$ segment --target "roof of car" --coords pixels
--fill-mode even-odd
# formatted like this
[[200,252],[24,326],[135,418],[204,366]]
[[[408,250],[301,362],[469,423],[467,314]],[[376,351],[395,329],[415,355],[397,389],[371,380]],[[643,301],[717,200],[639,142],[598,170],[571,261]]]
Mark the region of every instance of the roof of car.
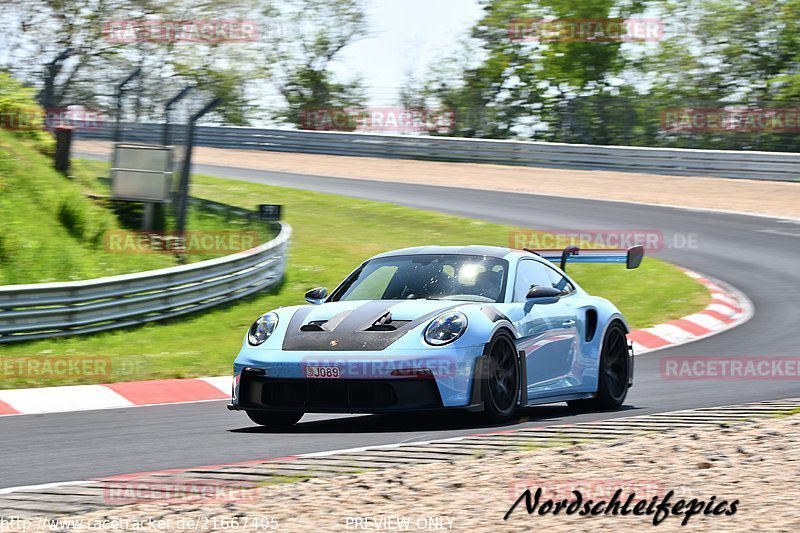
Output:
[[505,247],[477,245],[470,245],[468,246],[423,246],[407,248],[384,252],[373,257],[376,258],[411,255],[468,255],[485,256],[499,258],[503,258],[513,250]]

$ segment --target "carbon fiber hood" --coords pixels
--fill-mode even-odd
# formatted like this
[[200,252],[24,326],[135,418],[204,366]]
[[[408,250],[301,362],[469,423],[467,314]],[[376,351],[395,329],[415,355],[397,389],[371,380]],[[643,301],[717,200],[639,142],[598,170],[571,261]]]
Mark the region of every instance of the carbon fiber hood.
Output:
[[463,305],[464,302],[420,300],[378,300],[362,302],[330,302],[318,306],[308,305],[297,310],[290,321],[282,346],[283,350],[292,351],[374,351],[383,350],[414,328],[432,319],[443,311]]

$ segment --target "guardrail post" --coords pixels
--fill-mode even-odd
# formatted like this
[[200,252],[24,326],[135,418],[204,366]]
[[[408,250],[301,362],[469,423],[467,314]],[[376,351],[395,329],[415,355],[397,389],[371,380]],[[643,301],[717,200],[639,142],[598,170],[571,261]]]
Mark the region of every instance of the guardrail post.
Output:
[[71,142],[73,134],[74,128],[71,126],[60,125],[55,128],[56,146],[54,160],[54,168],[58,171],[65,175],[69,173],[70,167]]

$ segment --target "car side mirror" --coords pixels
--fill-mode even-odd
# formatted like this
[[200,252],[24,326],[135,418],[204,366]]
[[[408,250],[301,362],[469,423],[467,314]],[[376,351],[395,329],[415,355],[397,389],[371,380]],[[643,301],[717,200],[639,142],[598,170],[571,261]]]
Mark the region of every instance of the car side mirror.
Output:
[[322,304],[328,295],[328,290],[324,287],[319,287],[310,290],[305,294],[305,298],[308,303],[316,305]]
[[641,264],[644,256],[644,246],[634,246],[627,251],[626,264],[627,269],[634,269],[638,268]]
[[562,294],[560,290],[553,287],[541,286],[532,286],[526,296],[527,302],[537,304],[550,304],[558,302]]

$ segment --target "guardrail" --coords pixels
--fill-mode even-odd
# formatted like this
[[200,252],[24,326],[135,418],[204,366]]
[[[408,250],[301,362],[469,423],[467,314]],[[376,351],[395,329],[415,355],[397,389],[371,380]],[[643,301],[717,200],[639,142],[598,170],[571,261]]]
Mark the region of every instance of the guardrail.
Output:
[[286,253],[290,241],[291,227],[282,222],[280,232],[274,239],[251,249],[227,256],[191,264],[144,272],[74,282],[0,286],[0,343],[97,332],[166,319],[226,303],[275,286],[283,279]]
[[[195,129],[195,145],[234,149],[249,149],[285,152],[483,163],[594,170],[628,171],[661,174],[789,181],[800,181],[800,154],[784,152],[735,151],[588,145],[537,142],[353,133],[202,126]],[[160,143],[163,124],[124,124],[125,142]],[[79,131],[77,137],[87,139],[111,139],[110,124],[99,128]]]

